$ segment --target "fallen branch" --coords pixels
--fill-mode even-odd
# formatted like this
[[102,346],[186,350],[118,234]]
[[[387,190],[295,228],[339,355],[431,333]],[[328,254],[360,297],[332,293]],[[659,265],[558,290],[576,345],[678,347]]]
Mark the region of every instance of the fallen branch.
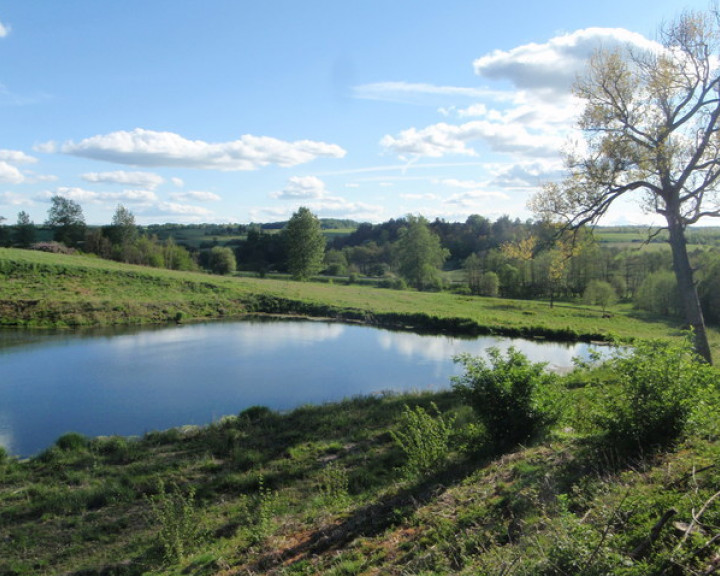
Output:
[[665,512],[658,522],[654,525],[648,537],[644,540],[634,549],[630,555],[632,559],[636,560],[645,555],[647,549],[657,540],[664,526],[677,512],[676,508],[671,508]]

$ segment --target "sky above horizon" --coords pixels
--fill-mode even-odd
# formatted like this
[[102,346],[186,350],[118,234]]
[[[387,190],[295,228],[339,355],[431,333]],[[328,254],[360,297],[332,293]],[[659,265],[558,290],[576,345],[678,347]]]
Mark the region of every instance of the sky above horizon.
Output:
[[[11,225],[24,210],[37,225],[45,221],[52,196],[59,195],[79,201],[88,224],[108,224],[119,203],[133,212],[138,223],[238,223],[284,221],[302,205],[322,217],[378,222],[413,214],[459,222],[476,213],[493,220],[501,216],[531,218],[526,203],[531,194],[562,175],[561,150],[571,134],[580,110],[570,87],[594,49],[619,43],[643,44],[655,38],[659,26],[686,9],[708,9],[707,1],[632,0],[596,2],[519,0],[509,4],[465,0],[427,1],[211,0],[127,0],[121,2],[29,0],[0,2],[0,213]],[[613,208],[601,224],[650,224],[637,203],[631,199]]]

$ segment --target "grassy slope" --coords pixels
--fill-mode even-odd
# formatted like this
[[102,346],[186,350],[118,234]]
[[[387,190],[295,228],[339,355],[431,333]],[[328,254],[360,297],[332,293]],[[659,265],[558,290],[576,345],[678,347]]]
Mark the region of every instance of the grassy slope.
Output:
[[[433,477],[407,480],[398,469],[404,458],[389,436],[405,404],[429,407],[433,400],[445,414],[455,414],[460,428],[470,416],[451,393],[433,395],[357,399],[334,405],[303,408],[282,416],[271,413],[227,419],[205,428],[151,433],[136,441],[112,438],[81,442],[64,441],[33,461],[0,463],[0,573],[13,576],[60,574],[78,576],[161,574],[218,575],[321,575],[494,574],[498,575],[577,574],[653,575],[677,545],[676,560],[699,567],[710,562],[716,549],[703,550],[699,558],[687,557],[717,532],[720,510],[710,497],[720,488],[720,444],[694,437],[673,451],[621,466],[610,454],[588,451],[579,439],[560,433],[542,443],[498,456],[481,457],[460,451],[451,452],[447,468]],[[160,478],[169,494],[180,493],[189,505],[190,529],[180,530],[177,540],[184,545],[183,556],[166,561],[158,534],[163,522],[152,514],[150,501],[158,496]],[[659,519],[672,508],[677,526],[665,526],[657,543],[636,554]],[[683,543],[681,523],[688,525],[707,501],[702,518],[703,530]],[[596,572],[581,567],[603,563],[615,567]],[[668,574],[691,573],[672,569]]]
[[[612,335],[624,339],[676,336],[677,327],[666,321],[651,321],[624,305],[614,307],[612,318],[603,318],[599,310],[592,307],[560,304],[551,309],[547,303],[471,297],[442,293],[423,293],[334,284],[303,283],[266,279],[217,277],[198,273],[184,273],[131,266],[80,256],[67,256],[0,248],[0,323],[8,325],[45,326],[82,326],[173,321],[178,315],[197,319],[227,317],[249,312],[271,312],[334,316],[349,319],[440,330],[487,331],[510,334],[531,334],[572,338],[576,336],[599,339]],[[712,331],[713,342],[720,343],[717,332]]]

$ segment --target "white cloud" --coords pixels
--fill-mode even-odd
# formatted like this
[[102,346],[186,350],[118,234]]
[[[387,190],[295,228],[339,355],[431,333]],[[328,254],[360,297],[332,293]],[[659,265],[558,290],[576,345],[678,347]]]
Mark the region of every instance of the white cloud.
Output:
[[[332,195],[326,188],[325,183],[319,178],[312,176],[305,177],[291,177],[283,191],[270,195],[276,198],[286,200],[300,201],[313,212],[323,217],[337,217],[371,219],[377,218],[383,211],[383,207],[359,202],[351,202],[344,198]],[[288,209],[264,208],[259,208],[254,210],[255,214],[262,213],[276,218],[283,217],[288,214]]]
[[149,204],[157,201],[158,197],[153,191],[147,190],[126,190],[119,192],[99,192],[78,187],[71,187],[59,186],[54,192],[46,191],[43,194],[43,198],[48,199],[55,195],[58,195],[73,200],[79,203],[91,203],[95,204],[120,202],[124,203]]
[[269,137],[243,135],[238,141],[210,143],[199,140],[189,140],[175,133],[138,129],[131,131],[119,131],[87,138],[78,142],[68,141],[57,147],[52,141],[35,148],[44,151],[58,150],[65,154],[135,166],[162,166],[229,171],[252,170],[272,164],[288,167],[311,161],[319,157],[340,158],[345,157],[346,151],[337,145],[307,140],[288,142]]
[[488,109],[486,105],[482,103],[476,103],[464,109],[457,110],[458,116],[463,117],[480,117],[484,116],[488,113]]
[[174,193],[170,195],[172,199],[182,202],[192,201],[207,202],[212,202],[219,201],[223,198],[217,194],[207,191],[188,191],[186,192]]
[[510,81],[516,88],[544,91],[553,94],[558,92],[567,93],[578,75],[583,72],[588,58],[596,49],[619,47],[625,45],[632,45],[641,49],[656,50],[659,46],[639,34],[623,29],[599,28],[589,28],[556,37],[543,44],[533,43],[522,45],[508,51],[497,50],[474,61],[475,73],[487,79]]
[[6,37],[10,32],[12,28],[8,25],[1,22],[0,23],[0,38]]
[[96,202],[98,199],[98,193],[94,191],[89,190],[78,187],[72,187],[62,186],[57,188],[54,193],[49,192],[45,192],[45,195],[48,199],[53,196],[56,195],[75,201],[79,203],[84,202]]
[[171,202],[161,202],[155,207],[160,214],[169,215],[185,216],[196,217],[201,217],[212,216],[213,212],[203,207]]
[[25,178],[21,172],[14,166],[4,161],[0,161],[0,182],[16,184],[23,182]]
[[37,159],[24,153],[20,151],[4,149],[0,149],[0,161],[9,162],[15,164],[32,164],[37,162]]
[[316,199],[325,196],[327,193],[324,182],[319,178],[312,176],[304,177],[291,177],[283,190],[272,194],[275,198],[288,200],[307,199]]
[[121,192],[105,193],[98,193],[97,196],[98,200],[117,201],[128,203],[146,204],[154,202],[158,200],[158,196],[153,191],[147,190],[125,190]]
[[498,191],[486,190],[473,190],[453,195],[444,200],[445,204],[456,205],[466,208],[470,208],[482,206],[488,205],[483,203],[489,199],[499,200],[507,200],[511,197],[506,194]]
[[14,184],[22,183],[27,181],[26,175],[17,167],[17,165],[37,163],[37,159],[20,151],[5,149],[0,149],[0,182]]
[[531,132],[522,123],[500,123],[483,120],[457,125],[439,123],[420,130],[413,128],[403,131],[396,137],[389,135],[384,136],[381,141],[382,146],[404,158],[423,157],[440,157],[451,154],[477,156],[477,151],[467,145],[475,141],[484,141],[493,151],[533,156],[556,156],[564,142],[564,138],[556,133],[545,133]]
[[398,102],[415,102],[423,97],[432,96],[475,98],[496,97],[504,97],[504,94],[482,88],[449,86],[441,86],[425,83],[397,82],[382,82],[359,85],[354,88],[354,94],[356,98],[371,100]]
[[164,182],[164,178],[156,174],[149,172],[132,172],[119,170],[108,172],[93,172],[82,174],[82,179],[88,182],[96,183],[117,184],[142,188],[149,190],[154,190]]
[[170,179],[173,185],[180,188],[184,186],[184,182],[181,178],[175,177],[173,177]]
[[12,206],[31,205],[35,203],[31,199],[27,197],[10,191],[7,191],[0,193],[0,204],[10,205]]

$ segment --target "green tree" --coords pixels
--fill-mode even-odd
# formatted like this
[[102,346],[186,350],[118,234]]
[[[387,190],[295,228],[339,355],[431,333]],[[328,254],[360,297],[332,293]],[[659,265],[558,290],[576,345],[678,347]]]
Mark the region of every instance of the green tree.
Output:
[[297,280],[306,280],[321,271],[323,266],[325,243],[325,238],[322,232],[320,223],[316,216],[306,207],[301,207],[293,215],[285,228],[284,233],[287,245],[288,267],[293,278]]
[[465,271],[467,280],[468,286],[472,294],[481,295],[481,283],[483,275],[483,270],[482,261],[476,253],[473,253],[467,257],[463,263],[463,267]]
[[500,283],[498,274],[491,271],[489,271],[482,274],[479,280],[478,289],[480,295],[490,297],[497,297],[499,293]]
[[717,185],[720,174],[720,97],[720,70],[716,64],[720,31],[720,15],[707,12],[687,12],[660,31],[661,46],[656,50],[602,49],[591,58],[586,75],[577,82],[574,92],[586,102],[579,124],[585,136],[584,146],[566,156],[568,175],[563,182],[548,186],[531,201],[535,213],[547,218],[560,221],[571,229],[597,222],[617,199],[641,191],[645,207],[665,218],[674,267],[686,321],[693,329],[696,350],[705,361],[712,362],[702,311],[687,250],[686,228],[703,218],[720,216]]
[[114,233],[111,239],[114,244],[129,244],[135,241],[137,237],[137,229],[135,217],[131,211],[119,203],[113,216],[111,226]]
[[234,273],[236,269],[236,261],[235,256],[231,248],[227,247],[215,246],[210,251],[208,263],[210,269],[213,273],[222,275]]
[[69,246],[75,246],[84,238],[86,229],[85,221],[82,209],[79,203],[67,198],[57,195],[51,197],[51,206],[48,212],[48,217],[45,224],[54,228],[54,239]]
[[449,251],[443,248],[439,237],[431,231],[425,218],[421,216],[408,215],[407,220],[407,226],[402,231],[396,246],[398,263],[398,270],[401,276],[412,286],[420,290],[437,285],[439,281],[439,270],[449,255]]
[[635,296],[635,303],[637,307],[663,316],[671,316],[677,314],[679,310],[679,298],[677,282],[675,277],[670,271],[664,270],[659,270],[648,275],[639,288]]
[[589,304],[600,306],[604,314],[607,307],[611,305],[616,301],[617,297],[615,290],[611,284],[605,281],[597,280],[591,280],[588,284],[583,295],[584,301]]
[[17,224],[15,228],[13,240],[14,244],[20,247],[27,247],[36,241],[36,232],[34,224],[31,220],[29,214],[24,211],[18,212]]

